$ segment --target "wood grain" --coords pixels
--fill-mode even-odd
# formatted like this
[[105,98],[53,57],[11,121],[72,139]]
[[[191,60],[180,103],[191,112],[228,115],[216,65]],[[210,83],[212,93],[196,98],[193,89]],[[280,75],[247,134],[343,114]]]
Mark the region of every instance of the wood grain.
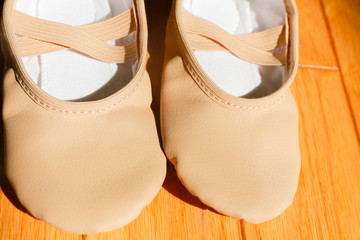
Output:
[[325,13],[328,20],[328,27],[332,37],[333,46],[336,52],[337,60],[339,64],[341,73],[352,110],[358,131],[360,130],[360,103],[359,99],[360,93],[360,72],[359,68],[360,64],[360,1],[356,0],[339,1],[333,0],[322,0]]
[[[76,235],[63,232],[35,219],[25,212],[17,200],[4,175],[2,166],[0,170],[2,191],[0,195],[0,239],[47,239],[86,239],[90,240],[129,239],[245,239],[360,239],[360,146],[358,134],[360,115],[360,72],[358,66],[360,62],[359,15],[360,8],[358,0],[345,0],[341,1],[329,0],[297,0],[300,23],[300,67],[295,83],[291,86],[300,111],[300,144],[302,156],[302,166],[298,190],[293,203],[282,215],[271,221],[257,225],[251,224],[219,214],[208,208],[186,190],[176,176],[173,166],[168,162],[168,173],[162,189],[152,203],[144,209],[140,216],[126,227],[112,232],[89,235]],[[152,80],[154,100],[153,108],[157,116],[159,111],[159,96],[164,48],[165,24],[170,5],[170,0],[147,0],[147,7],[149,22],[149,54],[148,69]]]
[[338,67],[335,54],[333,50],[331,37],[327,29],[327,21],[325,16],[322,10],[321,0],[313,0],[310,2],[307,0],[297,0],[296,3],[298,8],[299,22],[299,51],[300,49],[299,63],[304,65],[317,66]]

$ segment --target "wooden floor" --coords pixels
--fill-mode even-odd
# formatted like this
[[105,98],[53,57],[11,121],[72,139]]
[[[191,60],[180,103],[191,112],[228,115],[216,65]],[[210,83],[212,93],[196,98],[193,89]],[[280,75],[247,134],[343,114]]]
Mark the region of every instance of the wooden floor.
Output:
[[[75,235],[56,230],[47,224],[33,218],[22,211],[13,194],[2,177],[2,191],[0,195],[0,240],[15,239],[86,239],[90,240],[97,239],[224,239],[360,239],[360,146],[359,142],[360,116],[360,0],[297,0],[300,23],[300,66],[296,80],[292,87],[300,112],[300,138],[302,157],[302,166],[298,189],[293,205],[279,217],[263,224],[254,225],[209,211],[204,205],[186,191],[179,181],[172,165],[168,163],[168,175],[161,191],[151,204],[146,207],[138,219],[122,229],[111,232],[93,235]],[[158,115],[159,93],[164,43],[164,27],[171,0],[148,0],[147,4],[150,21],[149,58],[148,67],[153,82],[154,102],[154,110]]]

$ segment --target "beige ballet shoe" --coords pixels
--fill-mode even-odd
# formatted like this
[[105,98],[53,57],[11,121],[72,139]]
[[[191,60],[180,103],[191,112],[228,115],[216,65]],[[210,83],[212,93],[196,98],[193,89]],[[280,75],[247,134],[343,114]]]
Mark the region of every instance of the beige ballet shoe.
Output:
[[[234,18],[230,10],[223,10],[224,14],[217,14],[224,9],[236,9],[225,5],[232,1],[203,1],[203,6],[200,0],[176,0],[173,5],[167,28],[166,53],[163,76],[161,106],[161,123],[164,148],[167,156],[173,163],[181,180],[188,190],[206,204],[221,213],[253,223],[260,223],[274,218],[280,214],[292,203],[297,187],[300,168],[300,158],[298,136],[298,111],[290,89],[296,73],[298,62],[298,24],[296,8],[294,0],[284,0],[284,24],[268,26],[266,21],[260,22],[261,16],[256,15],[258,23],[244,20],[244,14]],[[238,96],[231,92],[237,84],[244,88],[239,90],[243,95]],[[244,11],[256,11],[255,4],[261,1],[250,1],[250,9]],[[237,21],[232,25],[227,25],[226,19]],[[260,3],[258,10],[267,11]],[[236,66],[236,69],[224,70],[229,66]],[[269,0],[262,0],[263,5],[269,4]],[[244,9],[249,5],[243,0]],[[270,72],[277,73],[276,77],[272,77]],[[237,0],[233,3],[239,5],[241,1]],[[240,75],[233,74],[240,69]],[[262,83],[252,84],[260,79]],[[245,28],[252,23],[253,27]],[[235,31],[242,32],[236,35]]]
[[[56,15],[43,16],[52,20],[45,20],[14,9],[14,0],[5,0],[2,21],[2,47],[6,55],[6,72],[3,84],[3,117],[5,141],[5,170],[8,178],[23,206],[35,217],[65,231],[84,234],[108,231],[122,227],[136,218],[144,207],[151,202],[161,187],[166,173],[166,161],[159,144],[154,118],[150,105],[152,100],[149,77],[145,69],[147,49],[147,28],[144,4],[142,0],[130,1],[127,11],[122,5],[104,5],[114,16],[110,18],[107,11],[101,12],[106,8],[97,8],[98,0],[90,8],[70,9],[68,14],[61,12],[58,16],[56,7],[68,7],[61,5],[61,1],[54,1],[49,6],[46,1],[41,7]],[[74,21],[79,27],[57,22],[62,17],[70,17],[64,21]],[[111,40],[122,39],[129,35],[131,40],[127,43]],[[126,83],[125,70],[131,73],[134,68],[134,73]],[[79,4],[85,1],[66,1],[70,4]],[[27,0],[22,3],[28,3],[31,10],[33,2]],[[80,23],[90,20],[95,22],[84,25]],[[32,78],[31,75],[38,75],[40,80]],[[60,81],[71,80],[68,85]],[[99,19],[92,19],[94,15],[99,15]],[[47,80],[47,91],[43,86]],[[67,64],[74,67],[65,68]]]

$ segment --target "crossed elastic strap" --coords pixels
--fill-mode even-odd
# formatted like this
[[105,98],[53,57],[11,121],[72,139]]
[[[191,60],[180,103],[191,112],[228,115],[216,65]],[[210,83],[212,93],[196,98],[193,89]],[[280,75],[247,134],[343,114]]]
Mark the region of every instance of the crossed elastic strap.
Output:
[[187,36],[190,42],[191,47],[195,50],[205,50],[207,51],[222,50],[228,51],[240,58],[251,63],[270,66],[280,66],[286,64],[286,47],[287,42],[286,37],[286,26],[284,25],[279,26],[263,31],[249,34],[237,35],[232,35],[216,25],[202,18],[196,16],[184,9],[183,10],[183,15],[185,23]]
[[107,43],[109,41],[119,39],[124,37],[136,30],[136,23],[132,9],[107,20],[97,23],[77,27],[50,21],[44,20],[27,15],[15,10],[12,16],[14,31],[17,35],[17,44],[22,57],[34,56],[61,50],[70,49],[80,52],[94,58],[105,62],[122,63],[132,61],[137,59],[137,50],[135,42],[125,46],[114,46]]

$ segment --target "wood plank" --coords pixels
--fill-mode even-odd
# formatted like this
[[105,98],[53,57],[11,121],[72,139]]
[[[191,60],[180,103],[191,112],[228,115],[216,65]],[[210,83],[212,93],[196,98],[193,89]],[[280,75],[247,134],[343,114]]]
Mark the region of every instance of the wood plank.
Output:
[[0,194],[0,239],[17,239],[15,240],[22,239],[26,240],[31,239],[41,240],[58,239],[79,240],[83,239],[81,235],[67,233],[63,231],[58,230],[43,222],[34,218],[15,207],[3,193],[2,191]]
[[299,50],[300,54],[299,59],[299,63],[302,65],[310,65],[332,67],[338,67],[335,55],[332,46],[331,37],[327,30],[326,20],[322,10],[321,4],[321,0],[315,0],[311,1],[305,0],[295,0],[298,8],[299,22]]
[[352,109],[352,110],[359,134],[360,134],[360,68],[359,70],[360,62],[360,1],[356,0],[339,1],[333,0],[322,0],[324,9],[333,41],[346,90]]

